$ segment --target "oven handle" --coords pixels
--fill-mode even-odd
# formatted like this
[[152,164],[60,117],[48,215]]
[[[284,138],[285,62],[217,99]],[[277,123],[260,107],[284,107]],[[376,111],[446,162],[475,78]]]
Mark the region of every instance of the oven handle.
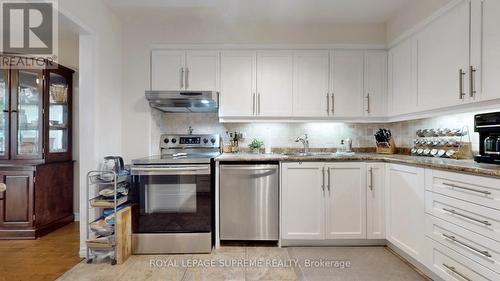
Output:
[[210,166],[188,166],[176,167],[171,166],[167,167],[131,167],[131,175],[179,175],[188,174],[192,175],[194,174],[199,175],[210,174]]

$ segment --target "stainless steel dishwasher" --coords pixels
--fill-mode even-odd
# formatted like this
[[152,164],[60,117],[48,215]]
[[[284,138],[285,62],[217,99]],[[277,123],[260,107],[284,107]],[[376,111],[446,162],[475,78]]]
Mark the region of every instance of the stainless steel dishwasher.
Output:
[[278,240],[279,233],[278,212],[278,174],[279,166],[274,164],[228,165],[224,164],[220,166],[220,240]]

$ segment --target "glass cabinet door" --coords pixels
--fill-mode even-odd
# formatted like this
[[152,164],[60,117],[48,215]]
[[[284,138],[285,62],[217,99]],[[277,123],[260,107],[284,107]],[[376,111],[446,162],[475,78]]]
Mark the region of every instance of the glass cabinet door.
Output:
[[4,158],[8,158],[8,140],[9,108],[9,98],[8,100],[9,91],[8,86],[9,88],[8,77],[8,70],[0,70],[0,159]]
[[13,109],[12,112],[17,113],[17,117],[16,154],[15,158],[24,158],[29,159],[38,158],[41,156],[42,150],[41,138],[42,132],[41,130],[42,126],[41,114],[43,101],[42,96],[42,78],[41,71],[31,70],[19,70],[17,73],[17,96],[16,100],[17,104],[17,109]]
[[49,96],[49,108],[48,106],[49,114],[49,134],[48,145],[49,153],[63,153],[68,152],[69,138],[69,93],[70,85],[67,79],[61,74],[54,72],[50,72],[48,84]]

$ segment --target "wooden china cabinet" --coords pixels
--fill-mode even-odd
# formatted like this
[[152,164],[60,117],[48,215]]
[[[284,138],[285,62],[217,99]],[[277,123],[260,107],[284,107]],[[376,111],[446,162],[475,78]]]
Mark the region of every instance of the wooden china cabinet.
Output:
[[0,220],[0,239],[34,239],[74,220],[73,209],[73,171],[72,148],[72,78],[74,71],[57,64],[54,69],[0,69]]

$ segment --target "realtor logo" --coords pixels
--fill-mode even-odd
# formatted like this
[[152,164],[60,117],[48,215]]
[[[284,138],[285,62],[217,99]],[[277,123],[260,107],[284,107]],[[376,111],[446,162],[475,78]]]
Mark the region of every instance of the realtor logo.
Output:
[[3,54],[13,54],[31,56],[42,56],[55,58],[57,49],[57,13],[55,1],[14,1],[0,1],[2,19],[1,22],[1,46]]

